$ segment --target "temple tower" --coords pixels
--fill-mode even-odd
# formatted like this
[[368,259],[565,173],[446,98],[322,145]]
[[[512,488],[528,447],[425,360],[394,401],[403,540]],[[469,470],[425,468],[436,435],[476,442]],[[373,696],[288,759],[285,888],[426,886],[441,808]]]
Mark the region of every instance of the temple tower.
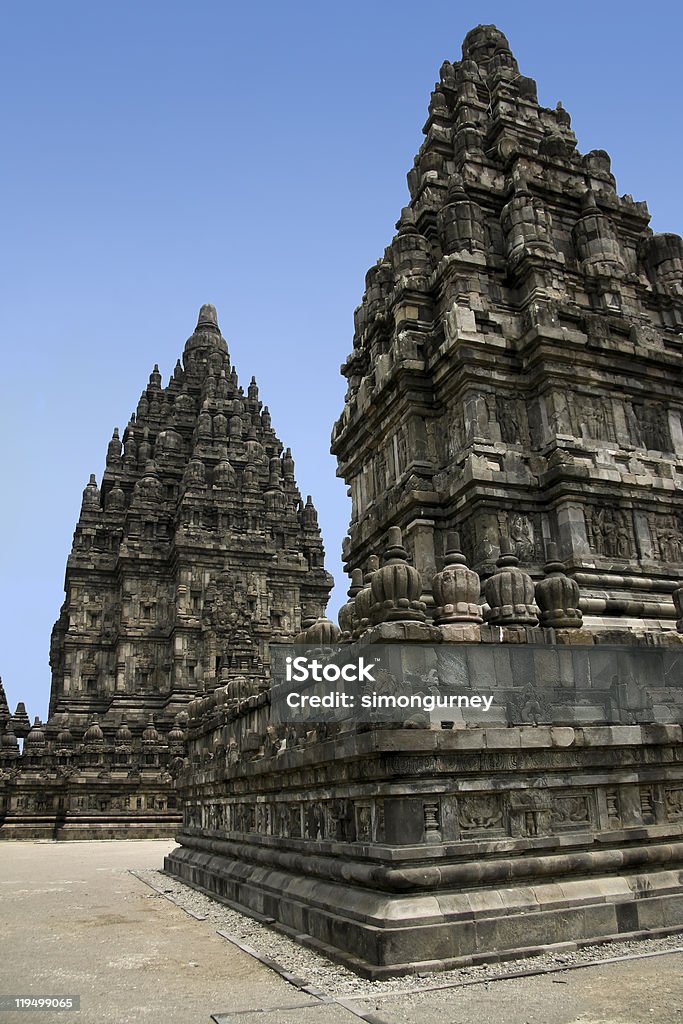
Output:
[[423,599],[432,607],[431,578],[444,563],[448,531],[458,529],[467,561],[483,578],[493,573],[503,535],[534,578],[541,576],[547,542],[556,543],[566,570],[580,585],[585,625],[628,620],[637,630],[674,629],[676,612],[670,595],[683,579],[682,424],[683,239],[674,234],[652,234],[646,204],[618,194],[606,151],[579,153],[567,110],[540,107],[534,81],[521,73],[504,35],[493,26],[479,26],[465,37],[461,61],[444,63],[430,101],[424,141],[408,176],[410,199],[397,222],[397,234],[366,278],[366,291],[355,315],[354,349],[341,369],[349,381],[345,407],[333,431],[332,448],[352,495],[352,520],[344,551],[349,573],[379,551],[385,529],[397,524],[423,583]]
[[302,616],[322,614],[332,581],[323,566],[323,547],[312,500],[305,504],[294,480],[294,461],[275,433],[253,377],[246,393],[239,383],[212,306],[206,305],[166,388],[156,365],[121,438],[116,429],[107,450],[106,468],[99,488],[93,475],[87,485],[66,572],[66,599],[52,635],[51,658],[53,673],[50,712],[91,715],[115,708],[140,715],[177,703],[239,675],[257,685],[264,677],[270,639],[290,639],[300,628]]
[[[0,835],[78,837],[172,834],[180,820],[171,780],[182,762],[189,703],[197,696],[231,684],[243,698],[267,688],[270,642],[292,640],[305,622],[322,616],[333,581],[323,566],[324,554],[315,506],[298,491],[291,452],[278,438],[254,377],[245,391],[240,385],[212,305],[205,305],[166,388],[156,365],[122,436],[116,428],[107,449],[106,466],[100,484],[92,474],[86,487],[66,569],[65,600],[51,636],[52,685],[48,723],[31,723],[17,711],[11,720],[0,686],[0,728],[7,737],[0,755]],[[27,737],[20,756],[16,737]]]
[[534,83],[520,74],[503,34],[490,25],[467,34],[460,63],[444,65],[430,105],[425,142],[409,175],[410,199],[383,259],[370,271],[345,372],[349,383],[346,405],[332,437],[340,473],[351,487],[354,515],[344,551],[352,582],[338,625],[322,619],[299,636],[319,658],[334,644],[333,671],[346,660],[353,679],[363,659],[374,671],[345,713],[298,703],[298,684],[281,678],[269,707],[266,693],[241,705],[219,690],[190,706],[187,764],[177,778],[186,816],[165,870],[208,893],[275,920],[289,933],[371,978],[529,955],[568,941],[580,944],[683,926],[683,736],[683,664],[681,356],[683,241],[650,233],[645,206],[617,196],[606,153],[578,154],[566,111],[540,108]]

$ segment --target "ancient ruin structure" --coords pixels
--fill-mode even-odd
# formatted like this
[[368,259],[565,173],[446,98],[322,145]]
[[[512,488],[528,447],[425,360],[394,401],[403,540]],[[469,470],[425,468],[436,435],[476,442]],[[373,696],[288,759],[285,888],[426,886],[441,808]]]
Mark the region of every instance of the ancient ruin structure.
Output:
[[277,723],[267,692],[243,700],[223,688],[189,706],[188,762],[178,779],[186,820],[166,869],[200,888],[275,920],[281,928],[372,976],[463,963],[604,937],[656,934],[683,927],[683,455],[682,410],[683,239],[650,232],[646,206],[617,194],[606,152],[578,153],[566,110],[539,107],[535,83],[520,73],[503,33],[481,25],[466,36],[461,62],[445,63],[431,99],[424,143],[409,175],[410,199],[384,257],[370,270],[349,360],[347,402],[332,437],[340,473],[351,487],[354,513],[345,552],[352,584],[337,627],[322,619],[297,638],[317,650],[392,649],[400,660],[422,650],[440,684],[455,662],[461,692],[494,694],[492,714],[468,713],[391,723],[306,719]]
[[348,380],[347,402],[332,436],[340,472],[352,491],[353,513],[345,555],[351,570],[379,550],[387,524],[401,525],[409,552],[422,576],[424,599],[431,605],[431,579],[444,556],[447,531],[457,528],[468,563],[484,577],[493,571],[502,534],[535,579],[541,574],[547,540],[555,541],[566,570],[580,585],[585,625],[628,622],[639,630],[674,628],[673,592],[683,573],[681,329],[683,325],[683,243],[678,235],[651,233],[647,205],[617,193],[607,152],[578,153],[567,110],[539,107],[535,82],[522,74],[502,34],[482,27],[468,36],[460,63],[445,62],[430,101],[423,145],[408,176],[410,199],[397,224],[397,234],[366,278],[366,290],[356,314],[353,350],[342,369]]
[[[24,709],[10,718],[3,692],[0,696],[0,837],[55,836],[62,838],[171,835],[181,819],[171,779],[182,761],[188,704],[200,693],[225,685],[244,696],[266,687],[270,642],[291,639],[307,616],[312,622],[323,612],[333,580],[323,568],[323,547],[311,497],[304,504],[295,482],[293,457],[276,435],[254,378],[245,392],[240,386],[212,306],[206,305],[166,388],[156,365],[122,436],[114,429],[100,486],[93,475],[86,487],[66,571],[64,603],[51,642],[52,687],[48,722],[30,725]],[[17,738],[25,738],[20,754]]]

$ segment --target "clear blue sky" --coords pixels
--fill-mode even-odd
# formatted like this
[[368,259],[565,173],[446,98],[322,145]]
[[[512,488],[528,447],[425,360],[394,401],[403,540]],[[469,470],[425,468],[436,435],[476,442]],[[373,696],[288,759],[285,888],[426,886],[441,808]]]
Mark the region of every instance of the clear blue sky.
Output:
[[344,386],[338,367],[352,346],[352,313],[361,297],[365,271],[384,250],[407,195],[405,176],[420,145],[429,96],[443,59],[458,60],[463,36],[478,22],[495,22],[507,35],[523,72],[537,79],[541,103],[569,109],[581,150],[608,149],[620,191],[648,201],[655,230],[683,231],[680,203],[683,15],[679,4],[507,3],[383,0],[286,3],[178,2],[19,2],[0,7],[1,233],[2,448],[0,669],[12,704],[24,698],[30,714],[46,714],[49,686],[49,633],[62,601],[64,568],[88,473],[101,474],[111,428],[124,426],[155,361],[166,380],[204,302],[214,303],[242,381],[255,373],[281,439],[293,448],[301,491],[312,493],[320,513],[329,567],[339,581],[332,608],[345,596],[338,555],[350,507],[328,450],[331,425],[341,409]]

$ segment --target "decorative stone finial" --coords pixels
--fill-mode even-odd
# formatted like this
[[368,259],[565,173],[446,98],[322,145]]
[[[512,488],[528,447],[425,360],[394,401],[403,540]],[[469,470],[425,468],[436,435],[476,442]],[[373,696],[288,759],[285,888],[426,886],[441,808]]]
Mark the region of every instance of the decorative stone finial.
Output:
[[301,628],[300,632],[295,636],[293,643],[303,645],[307,644],[306,634],[308,629],[317,621],[318,616],[315,611],[308,607],[302,608]]
[[596,202],[596,196],[592,188],[588,188],[583,196],[581,213],[573,229],[572,235],[577,254],[584,270],[620,277],[625,268],[618,234],[612,221]]
[[294,471],[295,467],[292,455],[291,448],[287,448],[282,458],[282,467],[284,479],[288,481],[294,481]]
[[381,568],[373,574],[371,585],[373,602],[370,612],[371,622],[376,623],[395,621],[414,621],[425,622],[425,604],[419,600],[422,588],[420,573],[407,562],[407,552],[403,546],[401,529],[397,526],[389,527]]
[[125,497],[125,493],[121,487],[119,479],[115,477],[112,488],[108,491],[105,502],[105,508],[107,512],[120,512],[124,510],[126,502]]
[[236,474],[234,469],[227,456],[227,451],[225,448],[214,470],[213,479],[213,484],[216,488],[228,490],[233,488],[236,482]]
[[144,745],[154,745],[160,743],[160,737],[154,723],[154,714],[150,713],[147,724],[142,733],[142,741]]
[[16,707],[12,720],[12,728],[17,737],[21,739],[25,738],[30,730],[31,726],[30,720],[28,716],[24,702],[19,702]]
[[350,640],[356,624],[355,600],[357,595],[363,587],[363,574],[362,569],[357,568],[352,571],[351,578],[351,584],[348,590],[348,601],[340,607],[338,614],[338,620],[341,631],[341,640]]
[[122,714],[119,728],[117,729],[116,736],[116,743],[122,745],[129,744],[132,740],[132,734],[127,725],[126,716]]
[[479,25],[466,34],[462,47],[462,54],[463,60],[472,60],[479,64],[487,61],[497,52],[502,50],[510,52],[508,40],[502,32],[493,24]]
[[363,586],[356,596],[355,603],[355,610],[356,628],[354,632],[354,638],[358,638],[370,625],[370,611],[373,600],[371,582],[375,572],[379,570],[379,556],[371,555],[367,560],[365,573],[363,579]]
[[517,625],[535,626],[539,622],[534,597],[534,585],[530,576],[519,567],[519,559],[512,552],[510,538],[502,535],[500,542],[500,556],[497,561],[497,571],[485,582],[485,595],[489,608],[485,619],[492,625],[508,626]]
[[480,582],[478,574],[467,567],[465,558],[460,549],[459,535],[455,532],[449,532],[447,539],[447,546],[444,568],[433,577],[432,590],[437,606],[434,611],[434,620],[436,624],[460,622],[482,622],[482,616],[478,601],[480,593]]
[[641,242],[641,250],[647,267],[657,287],[666,293],[679,299],[683,294],[683,239],[675,233],[656,233]]
[[568,128],[571,126],[571,118],[569,113],[563,106],[562,102],[558,100],[555,111],[556,121],[562,126]]
[[[56,748],[63,753],[70,752],[73,745],[73,737],[71,732],[65,723],[56,735]],[[61,717],[68,719],[67,715]]]
[[120,465],[121,459],[122,446],[118,428],[114,428],[111,440],[108,444],[106,459],[107,466],[114,465]]
[[205,465],[198,455],[194,454],[188,463],[184,471],[182,480],[183,486],[196,488],[197,487],[204,487],[206,478]]
[[578,606],[580,591],[576,581],[566,576],[563,563],[558,559],[557,545],[550,540],[546,545],[546,560],[545,569],[546,577],[535,584],[535,597],[540,610],[540,625],[557,628],[576,628],[582,625],[582,613]]
[[36,716],[32,727],[25,739],[24,746],[26,752],[29,748],[32,754],[43,751],[45,747],[46,741],[45,735],[40,718]]
[[301,523],[306,528],[316,528],[318,524],[317,512],[313,504],[312,497],[308,494],[306,501],[306,503],[301,513]]
[[319,647],[328,646],[332,646],[338,642],[340,637],[340,631],[336,624],[324,615],[320,615],[304,632],[304,642],[308,645]]
[[0,756],[5,757],[19,757],[19,746],[17,737],[14,731],[12,721],[7,722],[0,744]]
[[98,717],[95,713],[92,717],[89,727],[86,731],[83,738],[86,744],[91,744],[95,743],[99,744],[103,742],[104,736],[98,721]]
[[100,503],[100,492],[97,486],[95,474],[90,474],[89,481],[83,491],[82,506],[82,511],[99,511],[101,506]]
[[196,331],[212,330],[220,334],[218,323],[216,308],[211,304],[205,304],[201,306],[198,318]]
[[477,251],[485,248],[485,228],[483,212],[479,206],[470,200],[464,188],[462,176],[456,173],[450,177],[447,193],[447,200],[438,217],[438,227],[446,255],[461,250]]
[[269,461],[269,489],[275,488],[280,489],[282,484],[281,477],[281,467],[280,460],[277,456],[273,456]]

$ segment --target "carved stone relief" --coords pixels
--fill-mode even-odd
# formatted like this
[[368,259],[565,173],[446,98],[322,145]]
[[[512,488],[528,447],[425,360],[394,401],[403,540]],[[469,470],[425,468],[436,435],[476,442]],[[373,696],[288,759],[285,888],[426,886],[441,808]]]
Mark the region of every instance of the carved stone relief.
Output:
[[671,439],[665,410],[662,406],[642,403],[633,403],[631,407],[631,414],[628,418],[633,445],[655,451],[668,452],[672,450]]
[[479,832],[503,832],[503,815],[502,796],[495,794],[473,794],[458,798],[458,822],[463,835]]
[[591,548],[596,554],[607,557],[614,557],[629,559],[636,556],[636,549],[632,515],[630,511],[611,508],[595,505],[589,505],[584,508],[588,541]]

